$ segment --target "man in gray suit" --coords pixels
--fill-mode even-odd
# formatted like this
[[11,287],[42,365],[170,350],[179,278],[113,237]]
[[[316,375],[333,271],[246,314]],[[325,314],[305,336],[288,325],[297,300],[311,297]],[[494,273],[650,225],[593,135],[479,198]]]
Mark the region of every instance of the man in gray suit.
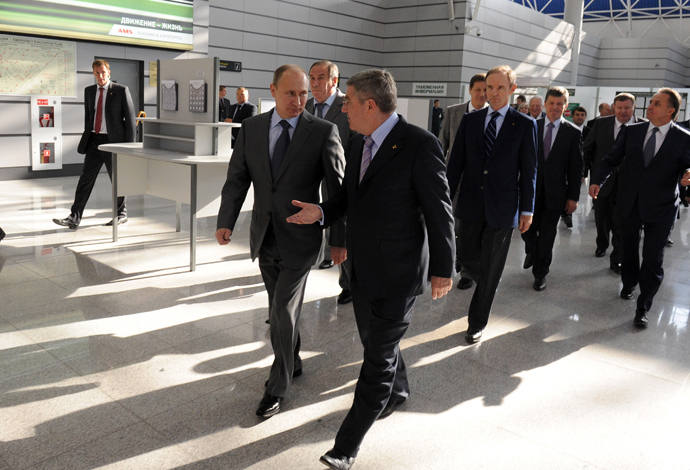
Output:
[[[264,418],[271,417],[280,411],[281,402],[288,394],[293,377],[301,375],[299,321],[308,274],[318,255],[321,244],[321,228],[317,225],[304,227],[288,224],[285,219],[299,210],[290,202],[295,198],[315,203],[319,201],[319,185],[325,179],[329,197],[340,190],[344,173],[345,160],[339,135],[334,125],[303,112],[308,97],[308,80],[305,71],[297,65],[287,64],[276,69],[270,89],[276,103],[275,109],[243,121],[229,165],[218,217],[216,237],[221,246],[229,242],[250,185],[254,186],[254,203],[250,233],[250,247],[252,259],[259,258],[259,265],[269,299],[270,337],[275,356],[264,396],[255,414]],[[339,223],[331,227],[330,239],[334,260],[341,263],[345,256],[344,223]]]
[[[328,60],[321,60],[313,63],[309,71],[309,78],[310,86],[313,97],[308,100],[305,108],[307,112],[333,123],[337,126],[345,154],[348,155],[351,137],[356,133],[350,130],[347,115],[342,110],[344,94],[337,88],[339,77],[339,71],[337,66]],[[339,284],[342,290],[336,301],[340,304],[346,304],[352,301],[349,279],[349,263],[347,260],[339,265]],[[333,266],[328,240],[329,228],[324,233],[323,250],[323,260],[319,266],[320,269],[325,269]]]
[[[584,142],[584,153],[585,167],[592,170],[591,175],[596,174],[604,158],[612,148],[622,127],[637,122],[646,122],[645,118],[636,118],[634,114],[635,108],[635,97],[628,93],[621,93],[614,98],[614,115],[597,118],[594,123]],[[617,169],[614,168],[605,185],[598,194],[598,197],[594,200],[595,222],[597,231],[595,257],[604,257],[610,242],[613,247],[610,257],[610,269],[621,275],[620,231],[620,220],[615,214],[618,196]]]
[[[442,123],[442,128],[440,138],[444,155],[447,161],[449,153],[452,149],[458,129],[464,115],[487,107],[486,78],[484,72],[473,76],[470,81],[470,94],[471,100],[465,103],[453,105],[447,108],[446,116]],[[462,290],[472,288],[473,282],[468,273],[456,262],[456,270],[461,273],[461,279],[458,281],[457,288]],[[459,221],[456,217],[455,221],[456,243],[456,253],[459,253],[460,248],[458,243]]]

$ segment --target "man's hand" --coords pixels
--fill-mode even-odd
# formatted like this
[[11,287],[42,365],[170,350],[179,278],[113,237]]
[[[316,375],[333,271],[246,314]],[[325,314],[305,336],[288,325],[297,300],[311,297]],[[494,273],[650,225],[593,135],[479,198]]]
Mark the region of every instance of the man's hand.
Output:
[[232,230],[225,228],[221,228],[216,231],[215,235],[217,240],[220,245],[226,245],[230,242],[230,238],[232,234]]
[[683,176],[683,177],[680,182],[682,186],[689,186],[690,184],[690,171],[686,171]]
[[532,215],[520,215],[519,220],[519,224],[518,228],[521,233],[525,233],[528,230],[532,223],[533,217]]
[[223,121],[227,123],[232,123],[233,121],[233,119],[229,118],[227,118]]
[[593,199],[597,199],[598,194],[600,191],[600,186],[595,184],[591,184],[589,188],[589,194]]
[[293,199],[292,204],[302,209],[301,211],[291,216],[286,219],[288,223],[301,224],[312,224],[319,221],[322,217],[321,209],[315,204],[307,203],[303,203]]
[[347,258],[347,249],[343,247],[331,247],[331,258],[335,265],[339,265],[344,262]]
[[569,200],[569,198],[566,202],[565,210],[568,215],[570,215],[575,212],[578,206],[578,202],[577,201]]
[[443,278],[435,276],[431,276],[432,295],[432,299],[435,300],[440,298],[447,294],[452,288],[453,284],[453,280],[450,278]]

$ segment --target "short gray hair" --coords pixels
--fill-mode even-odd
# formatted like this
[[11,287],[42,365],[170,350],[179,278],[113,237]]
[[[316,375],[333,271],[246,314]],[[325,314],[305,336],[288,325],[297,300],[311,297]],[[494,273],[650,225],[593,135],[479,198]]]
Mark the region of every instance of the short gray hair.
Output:
[[397,87],[392,75],[387,70],[369,69],[358,73],[349,78],[346,85],[353,87],[363,100],[372,99],[383,113],[393,113],[397,107]]

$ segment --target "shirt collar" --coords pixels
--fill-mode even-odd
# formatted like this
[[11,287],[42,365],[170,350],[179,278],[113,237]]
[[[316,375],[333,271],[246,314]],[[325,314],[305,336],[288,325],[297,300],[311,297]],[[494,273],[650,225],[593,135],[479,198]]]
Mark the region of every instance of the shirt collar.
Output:
[[[553,122],[554,126],[554,129],[558,129],[562,121],[562,117]],[[544,121],[545,129],[547,125],[548,127],[548,123],[551,122],[548,118],[547,116]]]
[[[501,116],[501,117],[505,118],[506,115],[510,106],[511,105],[507,104],[506,105],[498,110],[497,110]],[[493,113],[494,112],[493,108],[488,109],[488,113],[489,115]]]
[[370,137],[374,142],[374,146],[377,148],[381,145],[387,136],[393,128],[398,122],[399,118],[398,114],[393,112],[389,118],[385,121],[372,133]]
[[[334,88],[334,90],[332,94],[322,103],[326,105],[326,106],[331,107],[337,95],[337,88]],[[315,105],[319,103],[317,99],[315,98],[314,97]]]
[[[671,122],[668,122],[668,123],[662,126],[658,126],[659,132],[660,133],[665,137],[668,132],[669,131],[671,126]],[[649,128],[648,129],[648,133],[650,133],[655,126],[650,122]]]
[[[270,128],[274,127],[279,126],[280,121],[284,119],[277,113],[277,112],[274,107],[273,112],[271,118],[271,123]],[[293,129],[295,129],[299,120],[300,115],[296,117],[288,119],[286,119]]]

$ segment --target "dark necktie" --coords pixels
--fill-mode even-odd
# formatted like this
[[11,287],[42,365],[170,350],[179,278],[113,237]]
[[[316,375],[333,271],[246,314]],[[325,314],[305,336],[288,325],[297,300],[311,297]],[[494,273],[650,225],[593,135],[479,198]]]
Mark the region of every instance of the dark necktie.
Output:
[[326,103],[315,103],[315,107],[317,111],[317,112],[316,116],[319,118],[323,118],[323,111],[325,104]]
[[500,114],[497,110],[491,113],[491,119],[489,122],[485,131],[484,140],[485,150],[484,155],[487,159],[490,154],[496,139],[496,120]]
[[99,87],[100,92],[97,104],[95,123],[94,131],[98,134],[100,133],[102,124],[103,104],[103,97],[104,87]]
[[282,120],[278,123],[283,127],[283,131],[276,142],[271,160],[271,168],[273,179],[276,179],[280,166],[286,154],[290,141],[289,128],[291,127],[289,122],[285,120]]
[[552,122],[549,122],[545,136],[543,148],[544,158],[545,162],[547,160],[551,149],[552,141],[552,131],[555,126]]
[[653,158],[655,153],[656,147],[656,133],[659,131],[658,127],[654,127],[651,135],[649,139],[644,147],[643,152],[645,167],[647,167]]
[[234,120],[237,113],[241,109],[243,105],[239,104],[237,104],[234,110],[232,119]]
[[365,145],[363,150],[361,163],[360,170],[359,181],[361,182],[367,170],[370,165],[372,157],[372,150],[374,142],[371,136],[365,136]]

